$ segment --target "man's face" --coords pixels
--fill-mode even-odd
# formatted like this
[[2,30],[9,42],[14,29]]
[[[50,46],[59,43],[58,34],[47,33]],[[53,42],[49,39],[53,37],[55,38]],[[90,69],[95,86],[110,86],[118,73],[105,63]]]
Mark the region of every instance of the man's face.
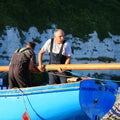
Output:
[[63,31],[60,30],[56,32],[54,36],[54,38],[57,44],[59,44],[63,43],[64,39],[64,35]]

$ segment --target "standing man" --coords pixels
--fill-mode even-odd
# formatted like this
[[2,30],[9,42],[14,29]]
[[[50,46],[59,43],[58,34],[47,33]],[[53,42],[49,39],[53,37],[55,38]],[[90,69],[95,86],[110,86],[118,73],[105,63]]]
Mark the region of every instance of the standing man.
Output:
[[21,88],[26,87],[30,87],[31,85],[30,74],[30,70],[31,72],[35,72],[39,71],[37,67],[35,66],[36,60],[34,51],[35,45],[35,43],[34,42],[31,42],[27,43],[27,44],[25,48],[21,48],[15,51],[15,53],[14,53],[10,62],[9,69],[9,87],[10,89],[16,87]]
[[[71,57],[72,53],[71,52],[71,48],[70,44],[66,41],[64,39],[64,33],[62,29],[58,29],[54,31],[54,38],[52,39],[48,39],[44,45],[41,49],[38,56],[39,67],[40,71],[43,71],[42,62],[43,54],[47,51],[49,53],[50,59],[49,63],[52,64],[70,64]],[[52,74],[49,74],[49,84],[67,83],[65,82],[67,82],[67,78],[65,77],[65,73],[61,71],[63,70],[59,68],[57,71],[52,71]],[[59,76],[57,75],[58,73],[59,75]]]

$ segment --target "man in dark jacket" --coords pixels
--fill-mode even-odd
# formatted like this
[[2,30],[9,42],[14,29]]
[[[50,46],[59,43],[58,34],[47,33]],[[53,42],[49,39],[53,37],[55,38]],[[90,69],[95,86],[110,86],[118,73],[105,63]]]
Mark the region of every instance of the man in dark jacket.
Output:
[[35,43],[34,42],[31,42],[27,43],[27,44],[25,48],[23,48],[17,49],[14,53],[10,62],[9,69],[9,87],[10,89],[16,87],[20,88],[24,87],[28,87],[31,86],[30,73],[31,72],[35,72],[39,71],[37,67],[35,66],[36,60],[34,51],[35,45]]

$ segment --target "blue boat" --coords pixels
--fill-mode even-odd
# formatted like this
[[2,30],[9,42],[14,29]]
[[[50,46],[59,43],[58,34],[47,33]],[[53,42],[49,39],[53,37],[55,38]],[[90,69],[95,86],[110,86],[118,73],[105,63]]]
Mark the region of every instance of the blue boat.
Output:
[[51,85],[40,86],[25,88],[0,90],[0,120],[21,120],[24,113],[27,112],[31,120],[99,120],[111,109],[114,104],[116,100],[116,95],[118,87],[116,83],[109,81],[101,81],[94,79],[89,79],[87,80],[83,80],[76,82],[63,84]]
[[[62,84],[52,85],[36,86],[36,87],[9,89],[4,90],[4,86],[2,86],[3,90],[0,90],[0,120],[22,120],[20,119],[27,120],[80,120],[101,120],[113,107],[116,101],[116,97],[118,90],[118,85],[112,81],[108,80],[101,80],[90,78],[88,78],[83,80],[75,82]],[[118,63],[116,64],[85,64],[57,65],[47,65],[45,66],[46,70],[56,70],[60,67],[65,70],[110,70],[108,69],[120,70],[120,64]],[[0,71],[8,71],[9,66],[0,66]],[[24,113],[28,113],[30,119],[22,119],[28,115]]]

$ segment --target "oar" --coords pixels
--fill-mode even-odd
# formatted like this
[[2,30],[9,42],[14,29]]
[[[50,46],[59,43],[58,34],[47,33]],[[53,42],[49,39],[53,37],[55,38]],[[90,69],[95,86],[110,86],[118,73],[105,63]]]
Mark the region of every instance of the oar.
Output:
[[58,68],[62,68],[64,70],[120,70],[120,63],[107,63],[105,64],[57,64],[47,65],[45,66],[46,70],[57,70]]
[[[95,63],[93,64],[53,64],[45,65],[45,69],[48,70],[58,70],[56,69],[60,68],[64,70],[120,70],[120,63],[103,63],[99,64]],[[9,66],[0,66],[0,72],[4,72],[9,70]]]
[[7,72],[9,70],[9,66],[0,66],[0,72]]

